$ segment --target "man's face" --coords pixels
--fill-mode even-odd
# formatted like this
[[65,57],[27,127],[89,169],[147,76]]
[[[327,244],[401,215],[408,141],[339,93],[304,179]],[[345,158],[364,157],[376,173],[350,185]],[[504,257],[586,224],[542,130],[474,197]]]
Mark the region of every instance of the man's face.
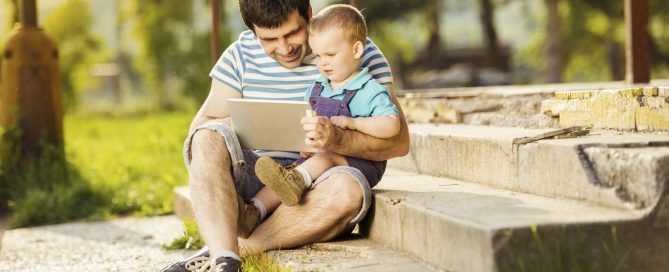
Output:
[[294,10],[284,23],[276,28],[266,28],[255,26],[255,33],[259,40],[262,47],[267,55],[278,62],[282,66],[286,68],[294,68],[300,65],[304,57],[308,53],[307,40],[308,36],[307,31],[308,22],[301,16],[297,10]]

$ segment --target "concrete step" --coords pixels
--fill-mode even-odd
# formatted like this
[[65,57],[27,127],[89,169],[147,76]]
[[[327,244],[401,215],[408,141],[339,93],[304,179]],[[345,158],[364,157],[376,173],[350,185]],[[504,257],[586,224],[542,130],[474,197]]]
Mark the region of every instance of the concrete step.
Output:
[[317,243],[294,249],[270,251],[269,255],[276,263],[293,271],[321,271],[380,272],[395,271],[399,272],[404,271],[440,271],[428,265],[407,254],[389,248],[373,240],[356,235],[352,235],[342,239],[324,243]]
[[[353,234],[333,241],[324,243],[317,243],[294,249],[286,249],[270,251],[269,255],[275,262],[284,267],[293,269],[290,271],[375,271],[438,271],[438,270],[408,254],[384,246],[377,242],[356,234]],[[182,220],[187,219],[193,219],[193,211],[188,187],[183,186],[175,188],[175,209],[176,217]]]
[[498,188],[550,197],[575,199],[611,207],[631,209],[645,209],[647,213],[654,208],[665,192],[669,178],[669,134],[649,133],[629,133],[610,131],[593,131],[588,135],[576,138],[541,140],[524,144],[514,144],[514,140],[546,133],[555,129],[532,129],[486,126],[411,124],[409,129],[411,136],[411,152],[406,156],[390,160],[389,166],[399,169],[432,176],[448,177],[459,180],[486,184]]
[[560,267],[567,271],[581,270],[590,271],[659,271],[669,266],[669,261],[666,257],[669,247],[669,204],[665,203],[664,212],[650,214],[637,210],[607,208],[577,201],[555,199],[497,189],[485,186],[448,179],[389,169],[380,183],[374,190],[375,202],[370,214],[361,228],[362,233],[383,244],[409,253],[439,268],[449,271],[557,271]]

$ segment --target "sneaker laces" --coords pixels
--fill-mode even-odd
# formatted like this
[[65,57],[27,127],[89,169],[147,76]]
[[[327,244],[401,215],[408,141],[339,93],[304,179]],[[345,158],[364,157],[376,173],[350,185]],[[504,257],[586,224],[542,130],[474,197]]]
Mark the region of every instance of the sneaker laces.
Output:
[[209,272],[224,272],[225,267],[229,264],[226,263],[225,262],[218,264],[210,268]]
[[189,261],[185,264],[185,268],[189,271],[196,272],[203,272],[208,270],[211,266],[211,260],[209,257],[201,256],[188,260]]

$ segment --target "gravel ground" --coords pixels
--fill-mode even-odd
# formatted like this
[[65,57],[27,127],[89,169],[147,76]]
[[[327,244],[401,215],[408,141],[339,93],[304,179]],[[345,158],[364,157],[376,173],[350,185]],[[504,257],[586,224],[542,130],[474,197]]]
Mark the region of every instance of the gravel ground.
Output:
[[[0,271],[158,271],[167,264],[186,258],[196,251],[174,250],[169,251],[162,249],[163,245],[182,235],[183,226],[180,220],[174,216],[139,218],[124,218],[103,222],[81,222],[2,231],[0,218]],[[386,248],[370,240],[353,236],[346,239],[325,243],[319,243],[296,249],[273,251],[268,254],[282,267],[289,267],[293,271],[430,271],[433,270],[405,255]]]
[[93,222],[71,223],[56,225],[8,230],[1,235],[0,254],[0,271],[157,271],[167,264],[182,259],[195,251],[167,251],[162,249],[162,244],[168,243],[182,234],[183,225],[175,216],[163,216],[161,217],[135,218],[125,218],[104,222]]

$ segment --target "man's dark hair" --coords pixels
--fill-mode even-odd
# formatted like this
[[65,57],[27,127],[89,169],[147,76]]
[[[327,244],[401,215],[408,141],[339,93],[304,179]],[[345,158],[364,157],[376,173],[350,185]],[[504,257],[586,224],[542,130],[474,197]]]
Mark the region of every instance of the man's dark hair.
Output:
[[238,0],[242,18],[246,26],[251,30],[255,32],[254,26],[257,26],[265,28],[274,28],[278,27],[285,22],[288,17],[293,11],[297,9],[300,15],[307,21],[309,20],[308,12],[310,4],[309,0]]

